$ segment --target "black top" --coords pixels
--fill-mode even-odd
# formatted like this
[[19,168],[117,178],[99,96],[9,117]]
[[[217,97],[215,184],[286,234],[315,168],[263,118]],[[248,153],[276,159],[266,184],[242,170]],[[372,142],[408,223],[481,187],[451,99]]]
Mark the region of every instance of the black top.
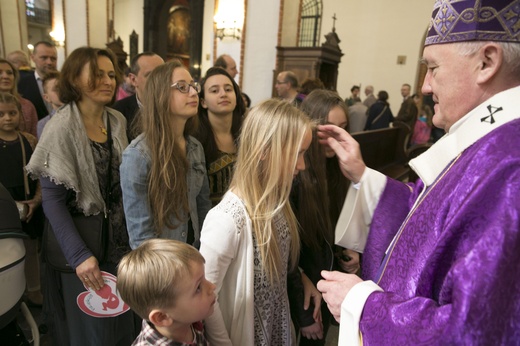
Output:
[[[118,263],[121,258],[130,250],[129,241],[122,200],[122,192],[120,184],[120,177],[119,166],[121,163],[117,155],[113,155],[111,164],[112,186],[111,190],[110,203],[108,207],[110,211],[109,218],[109,239],[108,256],[107,261],[111,263]],[[107,174],[109,155],[108,141],[104,143],[100,143],[90,140],[91,147],[95,165],[96,173],[98,179],[100,191],[106,191],[106,187],[108,182]],[[68,190],[67,201],[67,207],[71,214],[78,214],[82,212],[77,208],[75,194],[73,190]]]
[[[0,139],[0,162],[2,162],[2,167],[0,170],[0,181],[14,200],[18,201],[29,200],[33,198],[36,192],[37,182],[31,179],[28,179],[30,193],[27,197],[25,194],[23,160],[22,151],[19,138],[13,141],[5,141]],[[29,222],[22,222],[23,231],[33,238],[41,236],[43,227],[43,212],[41,206],[35,210],[34,215]],[[33,152],[30,144],[26,138],[22,136],[26,157],[26,163],[28,163]],[[19,220],[19,215],[17,210],[17,215]]]

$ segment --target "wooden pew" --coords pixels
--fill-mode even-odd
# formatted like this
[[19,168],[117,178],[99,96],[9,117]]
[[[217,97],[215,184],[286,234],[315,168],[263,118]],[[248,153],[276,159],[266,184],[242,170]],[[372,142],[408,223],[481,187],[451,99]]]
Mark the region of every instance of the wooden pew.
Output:
[[408,159],[405,146],[409,136],[409,132],[406,128],[398,127],[352,133],[352,137],[359,143],[363,159],[366,165],[392,178],[402,181],[408,181],[410,169],[408,166]]

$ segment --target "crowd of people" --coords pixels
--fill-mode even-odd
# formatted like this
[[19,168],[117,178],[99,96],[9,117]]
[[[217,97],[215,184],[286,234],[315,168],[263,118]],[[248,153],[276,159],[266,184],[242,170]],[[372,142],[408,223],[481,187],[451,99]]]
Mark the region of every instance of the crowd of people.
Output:
[[[515,289],[518,270],[520,162],[516,147],[520,123],[515,110],[520,99],[520,42],[497,15],[488,19],[485,29],[495,33],[492,40],[482,33],[478,20],[472,30],[458,23],[448,34],[436,25],[448,4],[456,17],[468,9],[479,10],[480,2],[436,1],[423,55],[428,71],[419,96],[408,83],[401,86],[403,101],[396,117],[390,111],[387,92],[366,85],[363,102],[358,85],[346,101],[316,78],[300,83],[294,71],[280,71],[273,86],[279,97],[251,104],[234,79],[239,72],[231,55],[221,55],[198,83],[179,60],[166,61],[151,51],[134,56],[127,71],[121,71],[111,50],[81,46],[69,54],[58,73],[56,47],[45,41],[35,45],[31,58],[36,68],[29,71],[22,51],[0,60],[0,157],[5,163],[0,171],[0,183],[16,202],[22,228],[26,235],[26,301],[41,306],[54,345],[324,345],[331,323],[340,323],[339,345],[370,344],[516,344],[520,327],[520,297]],[[403,127],[409,134],[409,146],[435,142],[429,150],[408,163],[420,179],[406,183],[395,181],[366,166],[351,133],[391,127]],[[44,265],[40,267],[39,240],[52,233],[67,263],[67,271],[55,265],[47,248],[43,248]],[[103,256],[83,238],[80,219],[99,220]],[[501,14],[519,1],[490,3]],[[436,136],[435,127],[445,131],[445,136]]]
[[[320,270],[344,267],[351,272],[358,271],[358,253],[343,254],[334,246],[333,227],[342,206],[323,209],[322,218],[328,229],[323,239],[319,229],[323,222],[309,224],[304,231],[297,225],[310,215],[311,206],[301,196],[307,192],[326,197],[334,182],[342,181],[344,186],[339,193],[331,194],[332,204],[345,198],[347,183],[339,178],[339,165],[329,158],[330,176],[313,163],[326,185],[315,192],[311,176],[298,183],[293,181],[307,165],[306,153],[315,134],[313,118],[347,128],[347,107],[336,93],[322,90],[311,97],[321,103],[303,112],[286,101],[273,99],[260,104],[248,112],[250,101],[235,81],[236,65],[229,56],[220,57],[229,65],[210,67],[199,85],[179,60],[166,62],[154,52],[143,52],[132,59],[124,83],[115,57],[109,50],[84,47],[74,50],[57,72],[56,49],[47,42],[38,42],[31,57],[37,68],[19,81],[19,70],[7,60],[0,60],[1,73],[4,80],[0,101],[0,115],[7,119],[0,133],[3,145],[2,157],[11,169],[0,177],[14,199],[27,206],[23,230],[32,237],[26,241],[27,299],[31,304],[44,306],[44,320],[55,344],[130,344],[142,327],[150,329],[155,319],[138,308],[99,318],[86,313],[76,299],[87,289],[97,293],[106,289],[108,275],[116,275],[118,265],[126,254],[153,239],[173,240],[199,249],[206,260],[206,272],[216,313],[205,316],[206,338],[216,344],[243,344],[253,339],[261,343],[290,344],[296,342],[296,332],[302,335],[302,344],[323,344],[331,318],[316,288]],[[83,239],[76,219],[79,214],[89,219],[101,214],[106,230],[106,256],[99,258]],[[44,297],[40,291],[38,239],[52,231],[71,270],[64,271],[54,266],[44,247]],[[305,263],[304,257],[316,249],[313,239],[322,239],[319,248],[328,250],[324,263]],[[332,151],[323,156],[315,139],[312,152],[317,163],[333,156]],[[305,82],[307,95],[314,89],[323,89],[323,83],[317,79]],[[16,89],[22,82],[24,86],[33,101],[22,98]],[[184,332],[183,338],[197,336],[197,328],[188,324],[192,333]],[[33,104],[41,102],[45,108],[39,115]],[[294,86],[298,85],[296,75],[288,73]],[[300,232],[305,245],[300,255]],[[225,227],[227,215],[231,216],[229,228]],[[239,261],[234,254],[238,251],[244,255]],[[127,296],[122,282],[121,295]],[[25,153],[21,160],[20,143]],[[215,304],[214,293],[221,297]],[[175,339],[180,334],[167,334]],[[298,321],[294,330],[292,320]]]
[[[401,90],[402,102],[398,114],[394,117],[388,101],[389,95],[387,91],[383,90],[374,95],[374,88],[371,84],[364,88],[365,97],[363,101],[360,96],[360,86],[354,85],[351,89],[351,95],[344,100],[347,107],[348,126],[346,129],[351,133],[389,128],[390,127],[402,127],[406,131],[408,140],[405,145],[409,146],[435,143],[444,133],[443,129],[436,128],[431,120],[433,116],[432,101],[429,95],[411,94],[412,87],[408,84],[403,84]],[[299,107],[308,95],[315,89],[327,89],[322,81],[317,78],[307,78],[300,84],[296,75],[293,71],[282,71],[277,76],[274,87],[279,98]]]

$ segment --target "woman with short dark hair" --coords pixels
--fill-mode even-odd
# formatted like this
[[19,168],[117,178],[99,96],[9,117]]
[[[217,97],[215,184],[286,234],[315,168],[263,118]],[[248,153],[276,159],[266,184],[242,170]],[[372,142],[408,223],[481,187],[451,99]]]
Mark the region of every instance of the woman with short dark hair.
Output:
[[[116,274],[116,266],[124,254],[130,250],[123,208],[119,169],[122,153],[128,142],[126,134],[126,120],[120,113],[105,106],[113,101],[119,78],[116,57],[109,50],[82,47],[73,51],[63,65],[59,82],[60,98],[65,104],[55,114],[47,124],[39,143],[27,167],[28,172],[34,177],[40,177],[44,210],[63,253],[74,273],[58,272],[49,276],[53,288],[49,303],[55,309],[53,326],[66,334],[56,344],[85,345],[129,345],[135,336],[133,325],[133,313],[105,308],[103,312],[89,310],[93,305],[84,303],[83,309],[79,300],[102,298],[111,293],[111,287],[105,287],[110,274]],[[73,220],[73,215],[80,214],[88,216],[101,214],[108,218],[108,240],[106,261],[101,264],[80,236]]]

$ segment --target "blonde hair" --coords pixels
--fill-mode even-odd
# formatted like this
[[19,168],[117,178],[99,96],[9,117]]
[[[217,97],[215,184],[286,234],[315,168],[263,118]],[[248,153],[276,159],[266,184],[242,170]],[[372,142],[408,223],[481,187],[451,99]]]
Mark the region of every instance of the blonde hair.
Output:
[[[178,226],[171,223],[171,216],[174,215],[177,220],[182,220],[187,218],[189,208],[188,201],[188,189],[186,179],[189,169],[187,159],[177,143],[179,139],[175,138],[170,103],[173,94],[171,90],[172,78],[175,68],[185,68],[180,61],[174,60],[156,67],[148,77],[144,94],[142,112],[139,116],[145,140],[151,153],[151,166],[148,178],[148,200],[153,217],[154,226],[158,236],[164,227],[172,229]],[[185,137],[197,126],[197,115],[187,120],[184,130]]]
[[147,321],[151,310],[173,307],[180,292],[181,283],[186,282],[187,275],[191,275],[191,263],[204,263],[204,257],[193,247],[183,242],[169,239],[150,239],[145,241],[137,248],[124,256],[118,265],[117,280],[117,288],[124,302],[128,304],[140,317]]
[[252,108],[242,127],[234,175],[229,188],[236,192],[245,203],[248,214],[252,221],[253,231],[260,253],[263,267],[271,282],[279,281],[279,274],[282,267],[280,250],[273,222],[274,217],[281,212],[287,221],[291,236],[291,246],[290,263],[293,267],[298,263],[299,247],[299,239],[296,219],[288,201],[292,185],[294,170],[296,165],[299,149],[306,132],[312,129],[311,121],[305,114],[290,104],[279,100],[268,100]]

